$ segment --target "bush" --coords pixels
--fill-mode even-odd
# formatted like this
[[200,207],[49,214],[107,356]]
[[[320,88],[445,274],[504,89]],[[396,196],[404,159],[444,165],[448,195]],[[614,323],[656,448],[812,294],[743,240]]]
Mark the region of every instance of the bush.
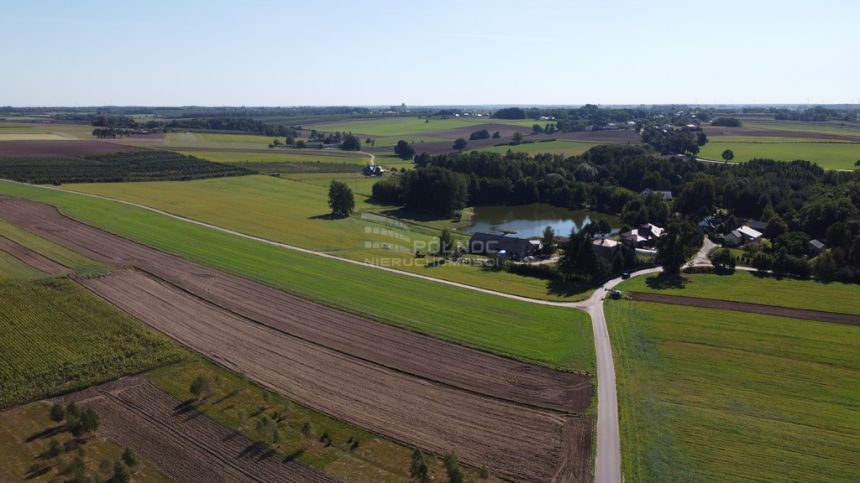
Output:
[[50,419],[55,422],[60,422],[64,420],[66,413],[65,408],[60,404],[56,403],[51,406],[50,412]]
[[191,384],[189,388],[190,393],[199,399],[203,399],[209,395],[211,391],[211,386],[209,381],[207,377],[201,376],[197,376]]
[[507,270],[511,273],[546,280],[560,280],[561,278],[559,272],[551,266],[547,265],[521,264],[511,263],[507,265]]
[[135,453],[130,448],[126,447],[122,454],[122,460],[127,466],[132,467],[136,465],[138,461]]
[[448,476],[449,482],[454,483],[464,483],[464,476],[462,471],[460,468],[458,459],[454,453],[450,453],[444,457],[444,463]]
[[110,483],[128,483],[130,480],[130,475],[128,469],[120,462],[118,461],[114,463],[114,473],[110,480],[109,479]]
[[60,455],[63,451],[63,447],[57,439],[51,439],[49,443],[48,449],[46,450],[45,455],[48,458],[54,458]]

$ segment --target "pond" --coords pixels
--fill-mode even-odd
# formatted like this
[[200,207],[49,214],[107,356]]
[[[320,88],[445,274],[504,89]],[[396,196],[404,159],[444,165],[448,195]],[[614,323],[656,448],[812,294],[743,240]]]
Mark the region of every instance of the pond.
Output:
[[617,217],[587,210],[573,210],[542,203],[536,203],[527,205],[513,206],[483,206],[475,208],[471,226],[467,227],[468,232],[498,233],[507,232],[521,238],[541,237],[546,226],[552,226],[557,236],[567,237],[573,229],[579,230],[586,225],[601,219],[606,219],[613,228],[613,232],[617,231],[620,222]]

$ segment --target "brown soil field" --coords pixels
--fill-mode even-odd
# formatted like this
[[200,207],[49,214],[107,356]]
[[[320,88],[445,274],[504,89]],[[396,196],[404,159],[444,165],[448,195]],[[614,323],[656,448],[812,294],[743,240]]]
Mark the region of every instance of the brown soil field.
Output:
[[804,139],[822,139],[843,140],[856,142],[860,142],[860,136],[854,136],[828,133],[795,131],[762,129],[753,129],[741,127],[709,126],[703,128],[708,137],[731,136],[795,138],[801,143]]
[[140,148],[104,141],[88,140],[70,140],[68,141],[6,141],[0,142],[0,158],[41,157],[79,156],[130,151],[136,151]]
[[[589,466],[591,424],[571,414],[583,411],[590,403],[592,387],[588,377],[534,366],[446,342],[323,306],[266,286],[180,259],[66,218],[51,206],[0,196],[0,217],[100,261],[139,268],[168,283],[133,275],[82,282],[122,307],[144,298],[138,285],[148,285],[153,302],[144,305],[139,313],[124,307],[136,316],[154,325],[192,323],[194,313],[212,312],[211,321],[229,315],[215,331],[199,325],[176,334],[160,329],[230,366],[255,375],[255,379],[307,405],[410,444],[442,453],[453,450],[467,463],[490,466],[500,474],[519,479],[550,480],[557,469],[568,475]],[[292,361],[293,352],[282,353],[288,341],[303,355]],[[191,306],[197,307],[179,321],[169,317]],[[163,307],[165,320],[158,323],[150,318],[160,315],[152,308]],[[224,339],[218,338],[241,322],[242,329]],[[181,304],[172,301],[179,289],[185,292]],[[312,376],[297,388],[294,381],[307,376],[301,370]],[[246,341],[241,334],[254,333],[258,336]],[[156,289],[169,292],[173,295],[157,295]],[[135,278],[134,283],[125,283],[125,277]],[[269,348],[271,339],[282,341]],[[185,339],[193,335],[202,339]]]
[[801,309],[789,308],[769,305],[729,301],[685,296],[633,292],[628,294],[632,300],[668,304],[727,310],[793,318],[851,325],[860,325],[860,316],[856,315]]
[[40,271],[50,274],[63,274],[70,273],[69,269],[47,258],[36,252],[0,235],[0,251],[3,251]]
[[125,270],[108,276],[80,282],[95,293],[156,329],[199,352],[294,400],[376,432],[440,453],[455,451],[462,461],[485,466],[509,478],[549,480],[564,458],[563,452],[575,450],[578,435],[576,431],[565,440],[565,427],[570,424],[578,430],[586,429],[569,422],[579,418],[550,411],[535,409],[478,395],[432,382],[319,346],[230,313],[177,288],[136,271]]
[[613,130],[609,131],[597,131],[587,132],[583,131],[579,132],[555,133],[546,137],[553,137],[557,139],[584,141],[589,141],[601,143],[628,144],[636,144],[641,143],[641,136],[636,131],[630,130]]
[[81,406],[93,408],[99,415],[101,423],[97,433],[123,446],[129,447],[173,480],[187,482],[243,482],[247,481],[319,482],[335,481],[310,468],[292,461],[285,463],[281,457],[269,453],[257,443],[221,425],[195,410],[192,406],[176,399],[160,390],[141,377],[130,377],[67,395],[59,400],[66,402],[74,401]]

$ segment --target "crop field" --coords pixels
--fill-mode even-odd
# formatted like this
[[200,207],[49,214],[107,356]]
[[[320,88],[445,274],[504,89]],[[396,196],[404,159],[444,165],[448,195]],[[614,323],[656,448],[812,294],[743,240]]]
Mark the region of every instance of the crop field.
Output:
[[[64,431],[52,436],[32,437],[58,425],[49,418],[50,405],[41,401],[5,410],[0,412],[0,481],[18,481],[41,482],[64,481],[65,477],[61,472],[62,467],[77,455],[75,451],[52,458],[46,456],[50,441],[54,439],[61,444],[71,443],[72,435]],[[113,461],[121,461],[123,448],[101,437],[96,436],[88,439],[83,447],[83,459],[90,475],[98,477],[99,481],[107,481],[113,474]],[[146,483],[166,483],[171,481],[155,469],[146,461],[139,458],[137,463],[130,472],[135,482]],[[102,464],[104,460],[111,462],[110,466],[103,470]]]
[[159,179],[184,180],[250,174],[251,172],[236,166],[215,163],[168,151],[144,150],[80,156],[54,157],[20,157],[0,158],[0,177],[30,183],[47,184],[158,180]]
[[860,125],[856,124],[846,123],[829,122],[825,123],[821,122],[785,121],[743,120],[744,128],[751,129],[764,129],[793,132],[802,132],[856,136],[860,136]]
[[45,239],[4,221],[0,220],[0,236],[24,246],[61,265],[67,267],[78,274],[84,276],[92,276],[106,273],[110,271],[110,267],[90,259]]
[[[315,301],[438,337],[493,352],[569,370],[593,373],[594,353],[590,323],[584,313],[558,308],[519,302],[323,258],[310,256],[227,234],[114,202],[17,184],[0,182],[0,193],[53,204],[69,215],[84,222],[181,257],[253,279]],[[6,219],[6,210],[0,210],[0,216]]]
[[599,143],[575,141],[559,140],[555,141],[528,143],[511,146],[495,146],[478,149],[481,151],[498,153],[503,154],[509,150],[513,152],[524,152],[533,155],[544,153],[555,154],[560,154],[566,156],[572,156],[582,154]]
[[179,360],[184,354],[177,346],[165,338],[145,329],[138,322],[103,302],[76,284],[65,279],[47,279],[27,282],[9,281],[0,283],[0,396],[0,407],[7,407],[13,404],[83,387]]
[[27,140],[58,140],[81,139],[91,139],[92,126],[80,124],[38,123],[28,123],[20,122],[0,121],[0,141]]
[[860,395],[860,331],[851,326],[735,312],[628,301],[607,301],[606,313],[616,364],[624,478],[628,481],[848,481],[856,480],[856,463],[860,457],[860,418],[856,418]]
[[348,121],[305,125],[304,128],[328,132],[340,131],[372,136],[386,137],[411,136],[437,131],[469,127],[479,129],[482,124],[506,124],[518,126],[530,127],[536,122],[532,120],[509,120],[482,118],[478,119],[455,118],[449,119],[431,119],[429,123],[424,119],[420,119],[416,117],[402,117],[400,118],[388,118]]
[[0,285],[10,280],[25,281],[34,280],[44,278],[46,274],[35,269],[9,254],[4,251],[0,251]]
[[[546,280],[506,273],[490,273],[480,266],[462,264],[430,265],[431,258],[415,259],[414,254],[416,248],[427,254],[427,248],[438,241],[439,230],[408,224],[366,212],[384,207],[371,204],[368,199],[372,185],[377,179],[359,175],[291,174],[282,179],[263,176],[254,176],[204,180],[181,184],[172,183],[69,185],[70,189],[130,201],[260,237],[362,261],[367,260],[405,270],[445,279],[537,298],[560,300],[576,300],[587,298],[589,291],[584,288],[552,288]],[[359,213],[347,218],[333,220],[326,218],[328,185],[334,176],[350,185],[356,195],[356,208]],[[458,239],[465,243],[465,236],[459,235]]]
[[368,156],[340,151],[329,151],[322,154],[300,150],[273,149],[269,153],[264,152],[206,151],[184,151],[180,153],[215,162],[228,164],[283,163],[309,163],[322,162],[364,166],[369,160]]
[[698,274],[684,276],[684,281],[680,286],[676,284],[665,285],[656,277],[636,277],[627,281],[619,288],[626,291],[658,293],[662,294],[719,299],[740,302],[746,302],[802,309],[808,309],[860,315],[860,285],[835,282],[825,283],[809,280],[760,276],[751,272],[739,271],[732,275]]
[[700,156],[707,159],[720,160],[722,152],[726,149],[730,149],[735,153],[734,162],[743,162],[758,158],[764,158],[784,161],[803,160],[808,160],[828,169],[858,169],[854,164],[860,157],[860,143],[855,143],[837,140],[822,139],[796,138],[789,139],[783,138],[759,137],[712,136],[709,143],[701,149]]
[[163,144],[170,147],[195,148],[219,148],[242,149],[267,149],[269,144],[273,141],[274,136],[267,136],[247,134],[203,133],[185,132],[187,133],[169,133],[164,136]]

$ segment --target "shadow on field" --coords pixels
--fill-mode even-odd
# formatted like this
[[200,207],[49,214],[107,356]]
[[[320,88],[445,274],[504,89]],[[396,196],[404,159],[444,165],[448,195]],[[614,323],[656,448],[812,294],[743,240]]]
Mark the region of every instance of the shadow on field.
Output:
[[684,288],[688,280],[682,276],[674,275],[669,275],[669,276],[661,274],[662,275],[648,277],[646,280],[646,284],[651,288],[656,290],[675,289]]

